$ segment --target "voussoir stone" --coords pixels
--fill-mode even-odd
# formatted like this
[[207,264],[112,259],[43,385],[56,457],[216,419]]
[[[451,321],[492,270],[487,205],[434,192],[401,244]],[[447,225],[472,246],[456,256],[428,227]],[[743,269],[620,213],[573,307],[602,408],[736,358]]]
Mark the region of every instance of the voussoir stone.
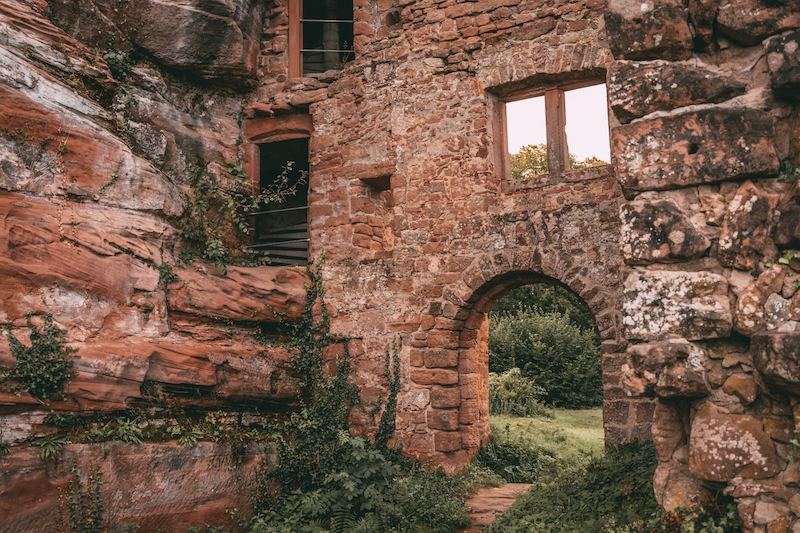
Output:
[[746,181],[739,188],[734,198],[729,204],[722,228],[719,242],[718,257],[722,264],[742,270],[749,270],[753,268],[759,259],[761,250],[770,232],[773,214],[778,202],[778,196],[763,194],[761,190],[750,181]]
[[782,469],[772,440],[764,430],[762,422],[749,416],[719,413],[712,405],[706,404],[699,408],[692,422],[689,441],[690,453],[689,461],[691,470],[695,477],[710,481],[726,482],[737,476],[758,479],[764,479],[774,476]]
[[766,383],[773,387],[800,396],[800,331],[792,332],[759,332],[752,337],[751,349],[754,365]]
[[771,86],[774,93],[783,96],[796,98],[800,97],[800,52],[800,31],[794,31],[785,35],[773,37],[766,42],[767,62],[770,70]]
[[746,84],[704,69],[663,61],[640,62],[619,60],[612,63],[608,71],[608,82],[607,86],[610,106],[621,122],[626,123],[655,111],[667,111],[689,105],[704,103],[718,103],[744,93],[746,89]]
[[624,364],[622,368],[623,383],[627,391],[636,396],[649,396],[654,395],[662,398],[675,397],[701,397],[708,394],[708,387],[705,377],[705,370],[702,365],[703,353],[698,347],[687,343],[644,343],[630,346],[627,352],[629,363]]
[[612,52],[615,58],[624,59],[647,59],[662,58],[670,60],[686,59],[691,55],[692,39],[688,24],[686,12],[682,2],[675,0],[656,0],[644,3],[631,0],[607,0],[605,14],[606,29],[608,33]]
[[773,3],[766,0],[730,0],[721,4],[717,14],[718,29],[735,40],[747,45],[756,45],[771,35],[800,27],[800,10],[789,5],[781,3]]
[[626,338],[647,341],[681,338],[692,340],[726,337],[730,334],[732,319],[727,291],[728,283],[722,276],[706,272],[647,271],[630,273],[624,284],[623,309],[623,325]]
[[766,322],[765,305],[770,295],[781,291],[785,274],[786,267],[776,264],[762,273],[753,283],[740,293],[735,306],[733,326],[734,330],[748,337],[765,328]]
[[617,178],[625,189],[632,191],[663,190],[726,180],[775,175],[780,168],[773,141],[774,131],[774,119],[764,111],[752,109],[707,108],[697,111],[688,111],[650,119],[644,119],[612,129],[612,149],[617,155]]
[[660,200],[652,202],[637,201],[623,205],[620,210],[622,222],[621,235],[621,243],[623,258],[627,264],[643,265],[655,263],[674,263],[698,258],[710,247],[711,242],[689,219],[672,200]]

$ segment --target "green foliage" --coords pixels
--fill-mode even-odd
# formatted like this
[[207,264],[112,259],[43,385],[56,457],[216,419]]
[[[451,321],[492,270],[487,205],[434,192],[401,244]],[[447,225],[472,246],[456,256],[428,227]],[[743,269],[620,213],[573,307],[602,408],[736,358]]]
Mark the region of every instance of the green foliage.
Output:
[[190,205],[188,211],[188,221],[183,230],[183,236],[197,243],[199,250],[186,249],[182,255],[182,259],[188,259],[195,255],[199,255],[214,262],[219,270],[224,273],[226,264],[240,263],[250,265],[264,263],[251,255],[242,258],[242,252],[231,250],[227,243],[234,240],[236,236],[248,236],[253,230],[250,215],[261,207],[272,202],[282,202],[289,196],[295,195],[305,176],[294,185],[288,185],[293,162],[288,162],[283,171],[268,188],[262,189],[258,195],[253,197],[249,190],[250,184],[245,178],[247,176],[238,165],[228,161],[228,171],[233,178],[225,185],[209,171],[204,163],[198,162],[190,168]]
[[[383,448],[394,433],[396,424],[396,417],[397,395],[400,389],[400,363],[396,340],[393,341],[391,351],[387,348],[385,356],[385,372],[389,385],[389,393],[384,412],[380,420],[378,429],[374,438],[375,445],[380,448]],[[390,368],[390,362],[393,358],[394,363],[392,368]]]
[[[60,329],[53,323],[52,314],[43,315],[44,326],[41,330],[32,323],[32,317],[29,312],[26,317],[27,325],[30,330],[31,347],[24,346],[13,333],[11,325],[7,325],[6,329],[12,354],[17,361],[13,367],[0,367],[0,381],[3,390],[19,395],[23,392],[27,392],[45,404],[52,400],[56,401],[64,399],[64,385],[73,375],[73,360],[78,357],[74,348],[65,346],[66,332]],[[7,383],[14,380],[14,384]]]
[[93,471],[89,470],[87,484],[84,488],[77,466],[77,461],[73,459],[73,465],[71,471],[73,475],[67,487],[67,497],[70,511],[69,520],[70,531],[74,533],[99,533],[107,531],[103,523],[103,514],[104,508],[102,500],[102,473],[98,467]]
[[659,509],[653,494],[652,480],[657,463],[652,443],[640,444],[634,440],[610,451],[602,458],[591,461],[582,476],[573,470],[571,478],[534,486],[528,493],[519,498],[515,504],[487,529],[485,533],[519,533],[533,531],[540,533],[597,533],[612,516],[617,523],[630,523],[643,517],[650,517]]
[[740,533],[743,524],[738,513],[737,505],[729,499],[725,499],[718,495],[714,498],[708,497],[699,498],[695,497],[690,507],[682,507],[666,512],[660,509],[655,512],[651,518],[636,520],[630,523],[619,523],[615,516],[610,517],[608,523],[601,528],[601,533]]
[[166,432],[173,437],[177,437],[178,444],[187,448],[193,448],[198,446],[200,440],[205,436],[202,430],[187,423],[181,424],[173,419],[167,427]]
[[778,180],[785,183],[791,183],[800,178],[800,167],[795,167],[791,160],[785,158],[780,164],[780,170],[778,176]]
[[71,444],[72,441],[55,433],[47,435],[42,439],[34,442],[34,445],[39,446],[41,449],[40,458],[44,461],[56,460],[60,451],[67,445]]
[[789,265],[792,259],[800,259],[800,251],[796,250],[789,250],[784,253],[778,260],[779,264]]
[[93,442],[104,442],[118,440],[130,444],[138,445],[142,443],[143,433],[135,421],[131,421],[129,417],[125,419],[118,417],[113,420],[98,428],[91,430],[87,433],[87,437]]
[[109,49],[103,56],[114,78],[124,83],[128,83],[128,75],[131,68],[134,63],[134,59],[129,51],[121,51]]
[[[511,163],[512,178],[516,179],[535,176],[548,173],[547,146],[545,143],[535,145],[526,145],[521,147],[519,152],[510,155]],[[570,169],[579,169],[609,164],[596,157],[590,157],[583,160],[578,160],[573,154],[569,154]]]
[[522,376],[520,369],[515,367],[501,374],[489,373],[489,406],[491,415],[504,415],[522,417],[549,416],[549,411],[539,400],[545,393],[544,389],[536,385],[534,380]]
[[478,462],[509,482],[520,483],[528,483],[551,478],[554,472],[559,472],[565,465],[559,457],[559,446],[566,442],[567,436],[561,431],[555,428],[551,431],[547,443],[538,442],[526,435],[516,432],[511,432],[508,427],[502,429],[492,424],[490,441],[488,445],[481,448],[478,457]]
[[566,316],[556,313],[537,314],[531,311],[523,310],[514,315],[490,315],[489,340],[489,371],[501,373],[518,366],[523,376],[532,380],[546,391],[541,398],[544,403],[558,407],[579,408],[595,406],[602,402],[602,389],[599,347],[596,331],[584,330],[575,327]]
[[568,316],[570,321],[574,326],[583,330],[595,330],[596,328],[592,314],[577,295],[562,287],[543,283],[535,283],[516,288],[510,292],[496,303],[491,312],[492,315],[512,315],[522,311],[529,311],[539,314],[556,313]]

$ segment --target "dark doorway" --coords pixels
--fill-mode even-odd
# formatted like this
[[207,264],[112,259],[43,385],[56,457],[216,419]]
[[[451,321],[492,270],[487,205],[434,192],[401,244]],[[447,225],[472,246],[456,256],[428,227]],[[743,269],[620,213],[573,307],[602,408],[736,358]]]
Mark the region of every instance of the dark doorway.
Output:
[[255,249],[270,256],[273,265],[304,265],[308,263],[308,204],[309,138],[299,138],[259,145],[260,149],[260,186],[263,190],[273,185],[289,163],[292,163],[287,186],[296,188],[296,194],[287,196],[283,202],[274,202],[266,205],[257,218]]

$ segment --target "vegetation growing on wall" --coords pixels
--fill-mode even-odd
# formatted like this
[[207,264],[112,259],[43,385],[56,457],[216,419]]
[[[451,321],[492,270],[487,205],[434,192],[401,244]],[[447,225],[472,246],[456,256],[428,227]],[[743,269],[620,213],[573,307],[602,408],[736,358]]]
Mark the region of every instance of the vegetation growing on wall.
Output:
[[4,391],[18,394],[27,392],[44,403],[65,399],[65,386],[73,375],[73,360],[78,357],[76,349],[66,346],[65,342],[66,332],[55,325],[51,314],[43,315],[43,325],[41,329],[33,323],[31,313],[27,313],[26,322],[29,329],[31,346],[27,347],[14,335],[12,325],[7,325],[6,330],[12,355],[17,360],[13,367],[0,367],[0,382]]

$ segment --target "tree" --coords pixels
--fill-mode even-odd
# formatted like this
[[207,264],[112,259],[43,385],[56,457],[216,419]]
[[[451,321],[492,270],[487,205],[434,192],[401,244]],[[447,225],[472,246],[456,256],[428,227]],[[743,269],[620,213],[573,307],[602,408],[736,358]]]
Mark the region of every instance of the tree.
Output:
[[[516,179],[548,173],[547,151],[547,147],[545,143],[541,143],[536,145],[528,145],[522,146],[518,153],[510,155],[511,161],[511,168],[512,178]],[[573,154],[569,154],[570,169],[578,169],[604,165],[609,164],[594,156],[579,161]]]

